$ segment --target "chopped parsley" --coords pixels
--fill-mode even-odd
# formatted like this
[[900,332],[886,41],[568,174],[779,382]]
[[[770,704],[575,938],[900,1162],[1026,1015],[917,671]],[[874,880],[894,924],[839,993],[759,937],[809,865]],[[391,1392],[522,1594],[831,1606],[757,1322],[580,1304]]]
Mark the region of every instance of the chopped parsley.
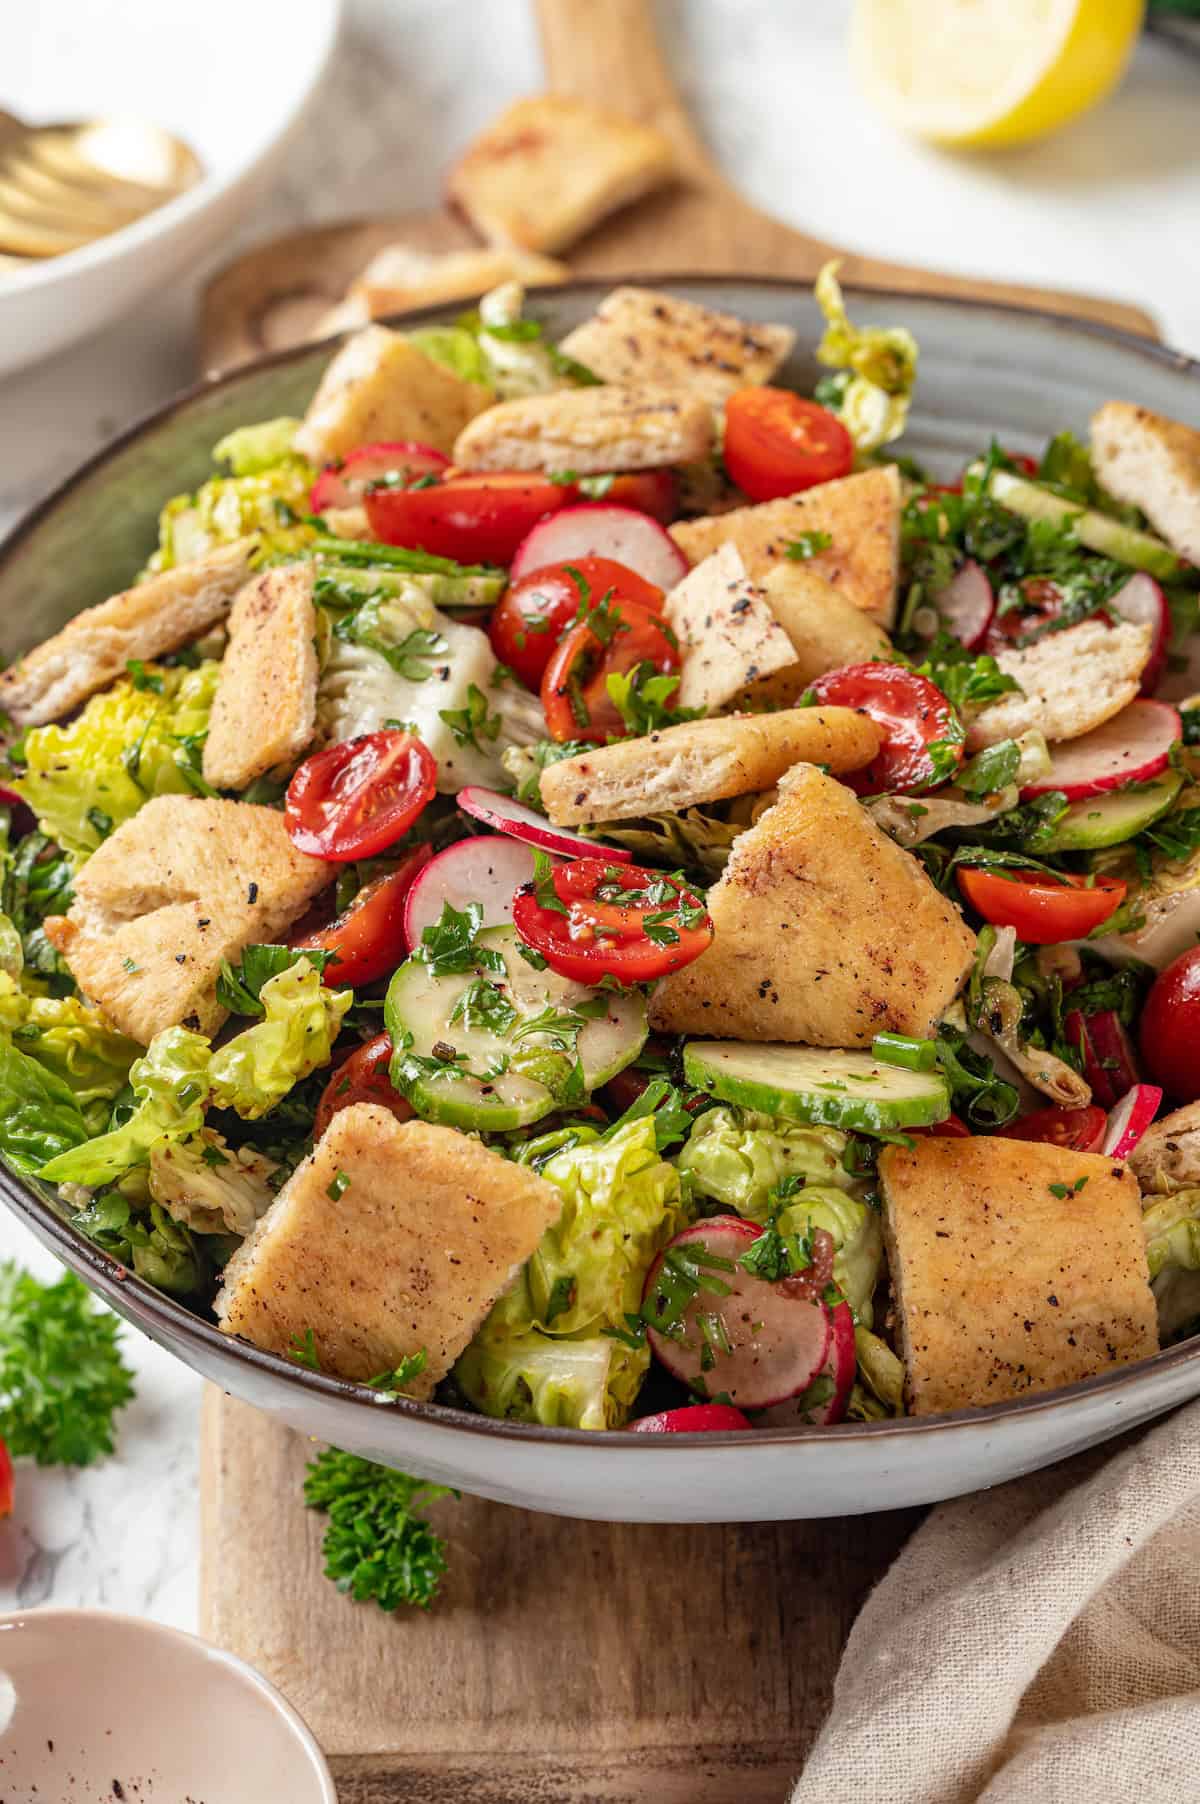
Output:
[[785,556],[791,561],[806,561],[831,547],[833,542],[831,534],[825,531],[814,530],[802,532],[785,546]]
[[459,709],[439,710],[439,718],[449,727],[457,745],[482,751],[480,739],[493,743],[498,737],[502,726],[501,715],[489,711],[487,699],[479,688],[473,683],[468,686],[466,707]]

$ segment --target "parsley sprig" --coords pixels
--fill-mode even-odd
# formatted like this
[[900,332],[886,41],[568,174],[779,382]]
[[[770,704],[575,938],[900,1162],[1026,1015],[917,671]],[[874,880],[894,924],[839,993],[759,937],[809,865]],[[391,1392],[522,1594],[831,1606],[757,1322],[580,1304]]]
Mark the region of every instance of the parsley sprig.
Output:
[[113,1417],[134,1395],[133,1373],[120,1356],[118,1317],[94,1301],[84,1284],[69,1271],[53,1284],[43,1284],[9,1260],[0,1265],[0,1434],[14,1457],[30,1456],[39,1464],[87,1465],[114,1451]]
[[406,1605],[428,1609],[438,1594],[447,1567],[446,1546],[423,1512],[423,1506],[456,1493],[445,1487],[382,1466],[342,1450],[330,1447],[308,1465],[304,1488],[305,1504],[328,1515],[323,1542],[324,1571],[340,1590],[358,1602],[373,1601],[391,1613]]

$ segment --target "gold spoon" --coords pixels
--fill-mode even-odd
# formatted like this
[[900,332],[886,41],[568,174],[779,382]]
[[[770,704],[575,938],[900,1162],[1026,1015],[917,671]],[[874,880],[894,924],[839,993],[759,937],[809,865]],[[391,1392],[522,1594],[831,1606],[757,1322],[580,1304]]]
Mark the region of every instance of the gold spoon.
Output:
[[149,121],[122,118],[33,126],[0,108],[0,277],[32,259],[59,255],[115,231],[165,203],[199,179],[203,168],[188,144]]

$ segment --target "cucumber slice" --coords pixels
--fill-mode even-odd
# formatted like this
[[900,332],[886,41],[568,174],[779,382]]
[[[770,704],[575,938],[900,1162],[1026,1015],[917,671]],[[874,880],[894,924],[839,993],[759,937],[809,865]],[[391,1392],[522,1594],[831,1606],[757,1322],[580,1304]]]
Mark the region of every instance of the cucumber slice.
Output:
[[[604,1084],[638,1056],[647,1035],[645,1000],[640,992],[628,994],[593,990],[546,969],[534,970],[520,954],[514,929],[501,926],[478,933],[476,947],[494,949],[503,959],[503,973],[479,965],[463,973],[434,977],[425,961],[411,957],[391,978],[385,1006],[385,1025],[396,1047],[391,1076],[424,1119],[470,1130],[501,1131],[532,1123],[562,1104],[577,1053],[586,1093]],[[481,993],[494,1027],[480,1019],[479,1005],[466,1006],[467,992],[481,980],[500,994]],[[529,1025],[548,1010],[554,1018],[537,1030]],[[454,1060],[440,1057],[445,1047],[453,1048]],[[516,1017],[505,1019],[505,1003]]]
[[[1081,543],[1096,552],[1135,569],[1141,569],[1162,581],[1177,579],[1184,569],[1182,561],[1162,540],[1149,533],[1128,526],[1110,516],[1066,500],[1027,478],[999,470],[992,473],[988,486],[989,492],[1000,504],[1026,519],[1043,519],[1058,522],[1071,520]],[[972,474],[982,474],[982,465],[971,465]]]
[[1151,824],[1170,809],[1184,783],[1183,773],[1169,769],[1153,781],[1133,789],[1109,791],[1072,804],[1053,829],[1051,837],[1039,841],[1039,848],[1055,852],[1103,848],[1124,842]]
[[760,1044],[723,1041],[689,1043],[683,1052],[686,1081],[718,1098],[771,1114],[868,1133],[931,1125],[950,1114],[950,1093],[941,1073],[916,1072],[877,1062],[867,1051],[830,1050],[778,1043]]
[[391,596],[410,595],[415,591],[435,606],[444,609],[491,607],[499,600],[505,586],[504,576],[451,576],[434,572],[410,573],[375,566],[341,563],[331,560],[318,564],[318,578],[331,582],[347,597],[365,600],[381,593]]

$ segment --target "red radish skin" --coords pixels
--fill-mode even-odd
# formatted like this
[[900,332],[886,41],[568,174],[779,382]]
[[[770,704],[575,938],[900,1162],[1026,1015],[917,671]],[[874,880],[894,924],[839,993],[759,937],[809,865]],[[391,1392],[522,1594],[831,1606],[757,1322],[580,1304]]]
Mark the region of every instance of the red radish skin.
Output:
[[1069,1010],[1065,1016],[1064,1025],[1068,1044],[1079,1050],[1083,1064],[1083,1074],[1092,1090],[1093,1101],[1106,1110],[1111,1109],[1141,1078],[1132,1041],[1115,1011],[1104,1010],[1085,1017],[1079,1010]]
[[994,616],[995,604],[992,586],[984,570],[973,560],[968,560],[945,588],[934,599],[934,606],[944,628],[970,650],[977,650],[986,637]]
[[423,930],[437,923],[447,902],[460,912],[472,900],[483,906],[483,927],[512,925],[511,902],[516,889],[534,878],[535,864],[532,848],[510,837],[495,835],[458,841],[432,859],[413,881],[405,903],[404,932],[409,953],[420,945]]
[[763,1419],[763,1425],[772,1427],[831,1426],[844,1419],[857,1369],[857,1359],[853,1315],[849,1305],[843,1301],[832,1307],[830,1341],[825,1362],[814,1383],[824,1389],[823,1380],[828,1379],[833,1387],[826,1399],[802,1408],[804,1394],[768,1410]]
[[1138,624],[1150,625],[1153,634],[1149,659],[1142,673],[1141,692],[1143,697],[1151,696],[1157,689],[1164,673],[1171,644],[1171,617],[1166,597],[1160,585],[1147,573],[1139,572],[1132,576],[1112,598],[1109,605],[1122,619]]
[[1110,1113],[1101,1152],[1104,1156],[1124,1160],[1131,1155],[1154,1120],[1163,1097],[1163,1090],[1155,1085],[1139,1083],[1132,1087]]
[[[726,1295],[701,1289],[684,1312],[685,1334],[681,1340],[648,1327],[648,1338],[654,1354],[671,1374],[692,1388],[702,1383],[724,1394],[736,1408],[759,1409],[782,1403],[804,1391],[822,1370],[829,1350],[832,1312],[808,1291],[790,1295],[787,1280],[774,1284],[745,1271],[736,1262],[763,1233],[758,1225],[733,1217],[717,1217],[691,1226],[675,1237],[667,1251],[698,1245],[731,1262],[732,1270],[712,1269],[711,1277],[730,1288]],[[718,1317],[733,1348],[729,1354],[718,1351],[715,1364],[705,1371],[701,1357],[704,1344],[697,1318],[703,1314]],[[648,1276],[643,1301],[653,1299],[665,1255],[660,1255]]]
[[667,593],[687,575],[689,564],[665,528],[648,515],[630,508],[599,503],[566,507],[534,526],[515,552],[510,571],[510,581],[514,583],[533,570],[585,556],[601,556],[620,562]]
[[337,463],[328,465],[321,471],[310,492],[309,503],[313,514],[321,514],[330,508],[345,508],[359,504],[368,485],[394,472],[403,471],[410,479],[438,473],[449,467],[449,459],[435,447],[416,441],[384,442],[366,444],[355,449]]
[[1085,799],[1136,781],[1146,781],[1161,773],[1167,766],[1173,747],[1183,737],[1179,711],[1164,702],[1143,698],[1133,702],[1113,718],[1079,738],[1052,747],[1050,771],[1021,790],[1022,801],[1053,791],[1062,791],[1070,802]]
[[632,1432],[644,1434],[690,1434],[708,1432],[744,1431],[751,1429],[751,1423],[742,1411],[730,1405],[712,1403],[687,1406],[636,1419],[629,1425]]
[[633,863],[633,854],[628,849],[609,845],[600,840],[588,839],[553,826],[534,810],[513,799],[473,784],[463,789],[457,797],[457,804],[464,813],[497,831],[550,854],[568,858],[602,858],[611,863]]

